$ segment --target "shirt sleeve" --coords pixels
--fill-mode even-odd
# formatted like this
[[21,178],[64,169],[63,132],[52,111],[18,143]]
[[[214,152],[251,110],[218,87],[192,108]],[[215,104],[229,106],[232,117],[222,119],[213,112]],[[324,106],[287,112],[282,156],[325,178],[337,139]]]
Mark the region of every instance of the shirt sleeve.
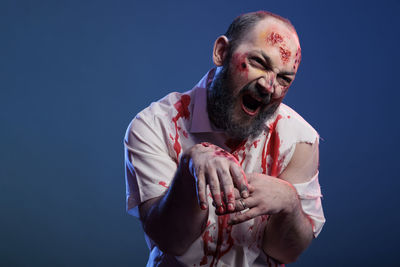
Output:
[[154,120],[146,120],[144,116],[138,115],[131,123],[128,128],[124,139],[125,161],[126,197],[126,208],[128,213],[139,218],[138,205],[146,200],[160,196],[165,192],[174,176],[177,168],[177,162],[169,155],[167,141],[163,138],[161,126],[154,122]]
[[317,237],[321,231],[323,226],[325,222],[325,219],[322,207],[321,200],[322,194],[321,196],[321,191],[318,179],[318,171],[317,174],[310,180],[304,183],[292,184],[296,189],[299,196],[304,213],[308,215],[312,222],[314,237]]

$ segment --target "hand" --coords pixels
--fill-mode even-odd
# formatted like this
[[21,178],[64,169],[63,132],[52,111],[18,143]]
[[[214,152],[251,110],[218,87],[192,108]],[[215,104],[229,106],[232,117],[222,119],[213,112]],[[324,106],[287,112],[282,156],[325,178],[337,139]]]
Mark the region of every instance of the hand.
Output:
[[298,199],[297,192],[291,184],[281,179],[263,174],[252,173],[247,175],[249,185],[252,189],[249,197],[245,199],[237,199],[235,202],[235,211],[242,211],[248,208],[248,210],[242,213],[238,212],[231,216],[230,224],[237,224],[254,218],[261,215],[271,215],[281,213],[290,213],[294,210],[300,208],[300,203]]
[[241,197],[246,198],[249,194],[246,176],[239,163],[234,156],[219,147],[209,143],[202,143],[194,146],[187,152],[183,156],[185,162],[191,175],[195,178],[197,196],[200,207],[204,210],[208,208],[207,193],[207,184],[209,186],[213,200],[216,206],[216,210],[217,214],[223,214],[229,212],[233,212],[235,209],[235,187],[239,190]]

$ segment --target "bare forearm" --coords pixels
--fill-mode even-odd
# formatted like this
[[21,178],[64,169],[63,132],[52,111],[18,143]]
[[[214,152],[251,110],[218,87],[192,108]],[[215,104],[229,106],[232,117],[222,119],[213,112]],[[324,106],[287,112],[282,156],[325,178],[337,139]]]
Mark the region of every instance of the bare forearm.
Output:
[[300,202],[297,198],[293,211],[288,213],[284,212],[271,216],[265,229],[263,243],[264,252],[283,263],[290,263],[295,261],[299,256],[310,244],[313,238],[312,227],[311,223],[306,214],[304,214],[301,208]]
[[200,210],[195,192],[193,180],[185,170],[178,170],[174,179],[165,195],[149,203],[150,207],[146,217],[142,218],[144,229],[147,234],[158,246],[163,251],[175,255],[182,255],[190,245],[200,236],[206,225],[208,217],[208,210]]

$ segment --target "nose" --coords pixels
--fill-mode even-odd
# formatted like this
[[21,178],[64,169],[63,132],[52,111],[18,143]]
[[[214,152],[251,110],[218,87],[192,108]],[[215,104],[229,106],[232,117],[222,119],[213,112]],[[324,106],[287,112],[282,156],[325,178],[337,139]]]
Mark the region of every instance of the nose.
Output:
[[258,91],[261,95],[272,94],[274,93],[274,82],[275,78],[274,75],[266,75],[264,76],[263,76],[258,79],[256,84]]

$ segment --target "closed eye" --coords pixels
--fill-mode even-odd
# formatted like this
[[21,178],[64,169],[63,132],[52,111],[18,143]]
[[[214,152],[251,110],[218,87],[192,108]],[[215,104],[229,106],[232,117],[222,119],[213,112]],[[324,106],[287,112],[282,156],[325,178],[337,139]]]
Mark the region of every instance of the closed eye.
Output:
[[259,57],[251,57],[250,60],[255,66],[261,68],[265,69],[269,69],[268,65],[266,64],[264,60]]
[[278,75],[278,78],[282,80],[283,80],[284,84],[285,85],[289,85],[292,81],[292,79],[286,76],[282,76]]

